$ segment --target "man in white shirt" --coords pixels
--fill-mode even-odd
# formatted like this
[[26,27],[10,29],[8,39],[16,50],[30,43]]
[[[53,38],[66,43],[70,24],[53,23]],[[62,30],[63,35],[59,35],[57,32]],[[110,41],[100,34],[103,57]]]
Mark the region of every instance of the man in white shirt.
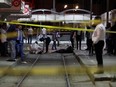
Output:
[[95,49],[96,58],[99,70],[97,70],[99,71],[95,73],[103,73],[103,56],[102,58],[104,44],[106,31],[105,28],[105,27],[101,22],[101,18],[99,17],[94,18],[97,20],[96,24],[98,24],[95,29],[92,35],[92,39]]

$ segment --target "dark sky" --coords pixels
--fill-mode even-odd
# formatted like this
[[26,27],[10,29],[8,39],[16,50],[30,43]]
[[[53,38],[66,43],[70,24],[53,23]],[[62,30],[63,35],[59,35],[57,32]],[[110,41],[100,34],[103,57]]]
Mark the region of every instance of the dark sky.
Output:
[[[79,8],[82,9],[90,10],[90,0],[54,0],[56,1],[55,5],[56,11],[60,12],[64,10],[67,10],[62,7],[66,4],[70,5],[68,6],[70,7],[66,9],[68,9],[74,8],[74,7],[76,4],[79,5]],[[25,0],[25,1],[33,3],[31,2],[33,1],[34,2],[33,7],[33,9],[43,9],[41,8],[46,9],[52,9],[53,7],[53,0]],[[107,11],[107,6],[106,1],[108,0],[93,0],[93,8],[92,9],[95,14],[101,14]],[[116,0],[109,0],[109,10],[116,9]]]

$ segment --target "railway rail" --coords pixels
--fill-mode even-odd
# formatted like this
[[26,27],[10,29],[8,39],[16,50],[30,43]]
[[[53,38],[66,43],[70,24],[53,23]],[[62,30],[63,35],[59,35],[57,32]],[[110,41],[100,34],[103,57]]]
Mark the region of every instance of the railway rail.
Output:
[[[83,65],[78,58],[80,56],[76,56],[72,53],[48,53],[50,54],[45,54],[39,55],[41,54],[36,54],[30,55],[29,53],[27,60],[25,60],[29,63],[25,64],[18,64],[14,67],[11,68],[16,71],[19,69],[26,70],[21,73],[22,72],[16,72],[10,75],[11,74],[7,73],[1,78],[0,79],[0,87],[102,87],[104,86],[99,86],[95,84],[99,82],[97,82],[93,79],[93,75],[92,74],[86,66],[83,66]],[[72,73],[69,69],[69,67],[81,68],[85,70],[85,72],[81,73]],[[47,72],[49,73],[50,71],[53,72],[57,73],[55,74],[51,73],[50,75],[46,74]],[[107,83],[109,85],[105,87],[110,87],[109,84],[110,83],[109,81],[105,83]],[[48,69],[44,71],[46,72],[41,72],[41,70]],[[56,71],[52,71],[52,67],[54,69],[56,69]],[[36,72],[37,70],[40,71],[41,73]],[[33,70],[33,69],[38,69],[34,71]]]

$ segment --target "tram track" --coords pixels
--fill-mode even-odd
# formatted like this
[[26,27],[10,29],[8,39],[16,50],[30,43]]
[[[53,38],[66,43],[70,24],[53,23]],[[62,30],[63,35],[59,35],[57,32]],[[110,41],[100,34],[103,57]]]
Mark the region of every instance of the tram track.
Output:
[[[65,69],[65,78],[66,78],[66,83],[67,83],[67,86],[66,87],[77,87],[77,86],[80,87],[82,85],[82,83],[87,83],[90,82],[89,84],[92,85],[94,87],[94,85],[90,77],[89,77],[88,72],[84,72],[81,74],[81,73],[78,73],[78,74],[72,74],[72,73],[68,72],[68,67],[67,67],[69,64],[66,61],[67,61],[66,58],[65,58],[67,55],[62,55],[63,65],[64,65],[64,69]],[[74,54],[72,56],[74,56],[74,60],[76,61],[74,62],[74,68],[76,64],[78,65],[79,64],[80,65],[80,68],[84,68],[84,71],[87,71],[85,67],[83,67],[79,60],[77,58]],[[80,78],[84,78],[84,79],[80,79]],[[68,55],[68,56],[71,56],[71,55]],[[76,77],[78,77],[76,78]],[[77,79],[77,78],[79,78]],[[72,57],[73,58],[73,57]],[[69,61],[70,62],[70,61]],[[77,67],[78,68],[78,67]],[[76,84],[76,85],[75,85]]]
[[[0,79],[1,79],[5,76],[6,76],[8,72],[6,71],[8,71],[19,64],[20,62],[21,64],[21,62],[20,58],[17,58],[15,62],[12,64],[8,66],[0,66],[0,68],[2,71],[2,73],[0,73]],[[13,62],[12,60],[8,60],[6,61]],[[25,58],[27,58],[28,53],[27,55],[26,53]]]
[[70,83],[69,73],[68,75],[66,64],[65,58],[61,53],[61,56],[63,63],[65,74],[66,83],[67,85],[65,86],[70,87],[71,87],[71,81]]
[[[23,71],[23,73],[19,73],[15,75],[11,75],[3,79],[1,79],[0,83],[0,87],[80,87],[96,87],[93,83],[90,77],[87,72],[83,72],[83,73],[76,72],[72,73],[71,68],[69,71],[69,67],[74,67],[78,69],[78,68],[87,69],[81,65],[79,61],[75,56],[73,53],[67,54],[52,53],[50,54],[45,54],[32,56],[32,58],[31,59],[29,55],[29,58],[27,60],[28,64],[22,65],[17,65],[19,66],[12,68],[15,69],[21,68],[23,70],[27,69],[26,70],[28,71]],[[39,71],[40,71],[45,68],[46,70],[46,71],[42,73],[38,74],[37,70],[40,69]],[[55,74],[51,73],[50,75],[49,70],[53,72],[57,73]],[[33,69],[37,69],[35,72],[31,71]],[[55,70],[56,68],[57,72],[55,72],[54,68]],[[12,80],[12,81],[9,80],[13,79]],[[53,67],[53,71],[52,70]],[[85,71],[87,71],[86,69]],[[34,68],[35,67],[37,68]],[[61,71],[58,71],[59,70]],[[4,86],[3,85],[4,83]]]
[[[21,86],[17,86],[20,87],[39,87],[37,86],[44,87],[50,87],[48,86],[52,87],[50,86],[54,87],[56,84],[56,87],[64,87],[65,83],[65,80],[64,82],[62,75],[63,77],[63,75],[60,74],[61,76],[57,75],[39,75],[35,76],[37,75],[33,75],[29,74],[31,75],[27,77],[29,78],[26,78],[25,82],[24,80]],[[61,62],[62,64],[60,57],[61,57],[60,54],[49,54],[49,57],[48,54],[45,54],[41,55],[41,56],[40,60],[36,63],[35,67],[39,67],[37,68],[42,67],[44,68],[47,67],[46,70],[48,67],[48,71],[50,67],[51,70],[52,67],[56,67],[57,68],[62,67]],[[28,82],[29,82],[31,81],[31,82],[29,85]],[[59,83],[61,84],[57,84],[57,82]],[[62,71],[61,72],[62,74]],[[36,85],[37,84],[39,85]]]
[[[73,61],[74,62],[72,57],[72,59],[68,58],[70,59],[64,58],[71,55],[72,56],[74,55],[72,54],[67,54],[69,55],[65,54],[56,54],[53,58],[46,58],[43,54],[43,57],[39,59],[41,60],[37,63],[35,64],[38,64],[34,66],[39,66],[37,65],[41,66],[45,66],[44,67],[49,65],[49,68],[53,66],[53,64],[56,68],[60,67],[61,68],[62,66],[63,70],[59,72],[62,72],[58,74],[61,76],[53,76],[55,75],[51,76],[53,75],[47,76],[39,76],[38,78],[39,80],[37,81],[40,81],[40,79],[45,78],[45,79],[49,79],[49,80],[53,81],[53,79],[57,81],[58,80],[56,79],[61,79],[62,81],[63,82],[59,82],[63,85],[61,86],[59,84],[57,85],[57,83],[57,82],[55,82],[56,84],[54,85],[56,85],[59,87],[72,87],[71,85],[71,81],[69,80],[71,80],[69,74],[67,70],[67,66],[73,65],[71,64],[73,63],[70,64],[66,63],[69,62],[70,62],[71,59],[71,63]],[[29,79],[35,78],[32,76],[27,76],[29,77],[25,79],[28,79],[24,81],[25,80],[21,81],[21,82],[20,86],[15,86],[18,87],[23,87],[27,86],[28,87],[28,86],[24,84],[28,84],[26,83],[30,80]],[[46,87],[45,84],[49,84],[48,85],[46,86],[51,85],[55,83],[53,82],[52,84],[50,84],[52,82],[48,83],[47,82],[43,84],[41,84],[41,86]],[[54,57],[57,55],[57,56],[56,60]],[[75,64],[75,63],[72,64],[76,65]],[[32,87],[34,86],[29,86],[31,87]],[[57,61],[57,65],[56,63]]]
[[[28,68],[28,70],[26,69],[26,72],[25,73],[23,72],[23,73],[19,73],[20,74],[12,75],[12,73],[16,69],[23,66],[22,65],[25,65],[20,62],[18,64],[15,63],[7,68],[4,72],[4,74],[1,76],[1,78],[0,78],[0,87],[20,87],[21,84],[22,84],[22,83],[25,80],[26,77],[28,77],[30,71],[34,65],[38,61],[39,57],[36,58],[35,61],[31,65],[29,64],[26,66],[26,67],[24,66],[25,69],[27,67]],[[28,67],[27,66],[28,66]]]
[[29,75],[31,70],[37,62],[39,59],[41,55],[40,54],[32,64],[30,67],[30,68],[23,77],[19,80],[17,85],[14,87],[20,87],[22,83],[25,79],[27,76],[28,78],[28,74]]

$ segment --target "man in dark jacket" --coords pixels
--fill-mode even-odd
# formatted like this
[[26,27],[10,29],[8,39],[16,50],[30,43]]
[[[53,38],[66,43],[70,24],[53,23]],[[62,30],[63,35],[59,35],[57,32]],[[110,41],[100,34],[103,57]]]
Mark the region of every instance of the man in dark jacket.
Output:
[[7,31],[8,36],[7,34],[8,38],[7,38],[9,45],[10,43],[10,53],[11,51],[10,55],[11,53],[11,58],[7,60],[10,61],[15,61],[16,57],[16,42],[17,36],[16,25],[10,25],[10,26]]
[[60,49],[53,52],[51,53],[73,53],[73,47],[71,46],[69,46],[65,49]]
[[[116,55],[116,33],[110,33],[111,41],[112,42],[111,49],[111,53],[114,55]],[[110,30],[116,32],[116,21],[113,26],[112,26]]]
[[49,45],[51,41],[50,37],[47,36],[45,39],[46,48],[46,52],[45,53],[49,52],[48,51]]

